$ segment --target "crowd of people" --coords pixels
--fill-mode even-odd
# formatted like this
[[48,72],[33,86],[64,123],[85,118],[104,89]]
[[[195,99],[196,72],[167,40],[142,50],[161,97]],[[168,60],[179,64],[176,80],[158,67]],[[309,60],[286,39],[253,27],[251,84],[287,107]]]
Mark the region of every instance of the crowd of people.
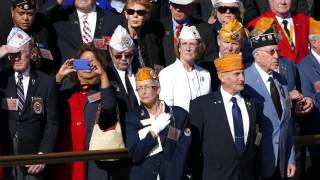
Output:
[[0,50],[0,151],[1,155],[42,154],[53,152],[73,152],[121,148],[127,148],[129,159],[91,160],[49,165],[44,163],[0,168],[0,179],[9,180],[138,180],[142,179],[159,180],[284,180],[298,176],[297,151],[310,157],[312,163],[301,179],[316,180],[320,178],[317,171],[320,167],[320,145],[309,145],[303,152],[295,146],[294,135],[311,135],[320,133],[320,23],[316,9],[319,3],[314,0],[126,0],[12,0],[2,6],[1,15],[7,20],[1,25]]

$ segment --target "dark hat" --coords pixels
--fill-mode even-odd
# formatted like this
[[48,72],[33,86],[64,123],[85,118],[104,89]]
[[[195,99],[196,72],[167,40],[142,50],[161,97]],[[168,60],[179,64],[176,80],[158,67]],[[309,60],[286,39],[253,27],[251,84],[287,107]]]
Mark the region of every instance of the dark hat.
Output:
[[250,41],[252,49],[256,49],[257,48],[266,46],[271,45],[277,45],[278,42],[281,37],[280,38],[280,34],[276,29],[276,25],[273,18],[271,18],[261,17],[257,22],[253,30],[250,31]]
[[35,0],[13,0],[12,5],[13,8],[17,7],[17,6],[24,10],[26,10],[35,9],[36,5],[36,4]]

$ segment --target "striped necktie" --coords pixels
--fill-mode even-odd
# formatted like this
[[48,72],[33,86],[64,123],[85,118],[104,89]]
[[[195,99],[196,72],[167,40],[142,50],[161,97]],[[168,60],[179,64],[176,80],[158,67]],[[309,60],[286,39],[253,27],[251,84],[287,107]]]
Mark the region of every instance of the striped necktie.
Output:
[[91,35],[91,31],[88,21],[88,14],[84,14],[82,17],[83,25],[82,33],[82,37],[83,43],[85,43],[86,44],[91,42],[92,40]]
[[18,74],[17,78],[18,76],[17,89],[18,105],[18,111],[20,115],[22,111],[25,103],[24,90],[22,80],[23,78],[22,73],[18,73]]

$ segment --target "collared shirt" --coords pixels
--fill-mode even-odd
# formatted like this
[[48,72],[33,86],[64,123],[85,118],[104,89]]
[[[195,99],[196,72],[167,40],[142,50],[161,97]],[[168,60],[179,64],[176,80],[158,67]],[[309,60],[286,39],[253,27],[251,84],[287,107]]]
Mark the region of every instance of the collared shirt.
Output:
[[311,49],[312,56],[313,55],[316,59],[317,61],[320,65],[320,55],[315,52],[315,51]]
[[[94,35],[96,26],[97,16],[96,5],[94,5],[92,9],[88,14],[87,12],[88,16],[87,21],[89,23],[90,31],[90,35],[93,41],[94,37]],[[77,11],[80,23],[81,36],[82,34],[83,36],[83,26],[84,28],[83,21],[85,13],[82,12],[78,10]]]
[[[176,22],[172,17],[173,27],[173,31],[175,35],[176,33],[178,22]],[[184,26],[188,26],[189,24],[189,20],[187,19],[181,24]]]
[[241,111],[243,123],[244,133],[244,140],[246,144],[248,136],[249,128],[249,117],[247,109],[245,103],[244,98],[239,94],[233,96],[229,93],[224,90],[222,86],[221,87],[221,92],[224,105],[227,116],[228,122],[233,139],[235,142],[234,127],[232,111],[233,102],[231,100],[232,97],[234,97],[237,99],[237,103]]
[[[139,104],[140,106],[140,100],[138,94],[136,90],[136,86],[135,77],[133,73],[132,74],[132,69],[131,65],[130,65],[127,71],[128,71],[128,78],[133,89],[136,97]],[[120,78],[124,88],[125,88],[126,92],[128,92],[127,89],[125,81],[125,77],[126,71],[120,70],[115,67],[116,70]]]
[[284,32],[285,32],[284,30],[283,21],[285,20],[289,21],[288,22],[287,28],[289,29],[290,32],[290,27],[294,28],[292,30],[293,32],[292,34],[293,38],[292,36],[292,41],[295,45],[295,36],[293,17],[292,19],[291,13],[285,18],[284,18],[276,16],[276,18],[278,22],[281,26]]
[[274,78],[273,77],[271,73],[270,75],[263,70],[261,68],[258,64],[254,63],[255,66],[257,70],[260,75],[260,76],[268,91],[271,96],[270,86],[269,77],[270,77]]
[[[29,82],[30,78],[30,66],[26,71],[22,73],[23,78],[22,81],[23,86],[24,90],[24,97],[26,100],[27,95]],[[18,81],[18,74],[20,73],[16,72],[15,72],[14,77],[15,75],[16,84]]]

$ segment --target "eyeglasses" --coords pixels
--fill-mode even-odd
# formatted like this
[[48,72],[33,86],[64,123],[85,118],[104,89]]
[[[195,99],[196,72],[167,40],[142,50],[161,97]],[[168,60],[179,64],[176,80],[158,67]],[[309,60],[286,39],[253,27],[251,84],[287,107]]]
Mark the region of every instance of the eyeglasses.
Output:
[[139,93],[143,92],[143,90],[148,91],[146,92],[151,92],[152,89],[158,86],[154,86],[148,85],[150,86],[140,86],[136,88],[136,91]]
[[238,7],[228,6],[219,6],[218,9],[219,13],[222,13],[223,14],[227,12],[228,9],[231,14],[235,14],[239,13],[239,8]]
[[279,56],[280,50],[278,49],[273,49],[268,51],[266,50],[258,50],[266,53],[267,53],[272,56],[275,55],[276,52]]
[[113,54],[113,56],[117,59],[121,59],[123,57],[126,59],[130,58],[134,55],[132,53],[128,53],[128,54],[123,53],[121,54]]
[[139,16],[143,16],[148,12],[145,10],[138,10],[130,9],[126,9],[127,14],[130,15],[134,15],[136,12]]

